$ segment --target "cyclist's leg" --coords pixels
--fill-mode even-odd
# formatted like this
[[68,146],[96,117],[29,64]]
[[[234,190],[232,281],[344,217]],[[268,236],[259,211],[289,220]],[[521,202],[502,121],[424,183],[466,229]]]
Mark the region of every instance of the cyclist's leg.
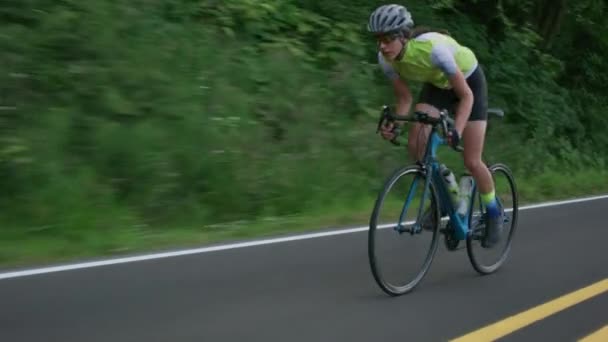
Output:
[[[415,112],[423,112],[433,117],[439,117],[439,108],[450,108],[454,100],[454,96],[451,92],[437,88],[428,83],[424,84],[417,103],[415,107]],[[413,161],[419,161],[423,158],[426,148],[428,137],[431,131],[431,126],[415,123],[410,127],[408,135],[408,152]],[[427,210],[423,215],[422,220],[422,228],[426,230],[433,230],[431,212]],[[441,216],[443,217],[447,215],[442,208]]]
[[[425,83],[420,93],[418,102],[415,106],[415,112],[423,112],[435,117],[439,117],[439,108],[449,108],[449,107],[453,101],[453,95],[448,91],[435,87],[431,84]],[[426,145],[431,129],[428,125],[416,123],[411,125],[408,134],[408,151],[411,158],[415,161],[421,160],[425,153]]]
[[[428,137],[430,133],[431,129],[428,125],[424,125],[419,123],[413,123],[410,128],[408,134],[408,150],[410,158],[414,161],[420,161],[424,155],[425,150]],[[437,115],[438,111],[432,106],[428,104],[424,103],[418,103],[415,107],[415,111],[420,112],[424,112],[430,115]]]
[[465,127],[463,134],[463,143],[464,147],[463,156],[465,166],[475,180],[481,194],[488,194],[494,191],[494,183],[486,164],[482,160],[482,153],[485,141],[485,135],[487,124],[487,120],[470,120]]
[[496,243],[499,239],[502,226],[502,211],[496,199],[495,186],[490,172],[487,166],[482,160],[482,152],[484,147],[487,124],[487,88],[483,71],[480,66],[478,69],[467,81],[472,90],[475,97],[472,111],[468,122],[463,132],[463,138],[464,150],[463,154],[465,166],[476,181],[481,197],[483,203],[486,208],[488,214],[487,233],[487,237],[483,242],[484,247],[490,247]]
[[484,144],[484,139],[487,123],[485,120],[475,120],[468,122],[463,133],[464,147],[464,160],[465,166],[476,181],[481,197],[482,202],[487,210],[488,216],[487,228],[486,232],[487,238],[482,242],[484,247],[490,247],[499,241],[502,224],[502,211],[496,199],[495,186],[490,172],[486,164],[482,161],[481,156]]

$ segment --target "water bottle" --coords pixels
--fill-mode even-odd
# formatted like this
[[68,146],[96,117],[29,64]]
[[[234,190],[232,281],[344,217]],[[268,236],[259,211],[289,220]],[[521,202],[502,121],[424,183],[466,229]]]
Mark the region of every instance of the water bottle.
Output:
[[443,164],[440,165],[440,170],[451,196],[453,204],[454,203],[455,205],[458,201],[459,193],[459,187],[455,177],[452,171]]
[[473,178],[469,175],[465,175],[460,179],[459,192],[459,201],[457,211],[461,216],[466,216],[468,211],[471,195],[473,184]]

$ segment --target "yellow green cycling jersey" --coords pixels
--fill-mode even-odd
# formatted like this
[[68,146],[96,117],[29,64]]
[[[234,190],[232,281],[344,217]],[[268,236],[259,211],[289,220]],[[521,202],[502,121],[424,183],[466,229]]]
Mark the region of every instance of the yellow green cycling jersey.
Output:
[[478,64],[478,61],[474,53],[467,47],[461,45],[451,37],[446,35],[434,32],[430,32],[421,35],[408,41],[405,52],[400,60],[388,61],[384,58],[381,52],[378,53],[378,57],[379,63],[387,77],[393,79],[400,77],[407,80],[417,81],[429,83],[439,88],[446,89],[451,88],[449,80],[459,69],[467,79],[475,70]]

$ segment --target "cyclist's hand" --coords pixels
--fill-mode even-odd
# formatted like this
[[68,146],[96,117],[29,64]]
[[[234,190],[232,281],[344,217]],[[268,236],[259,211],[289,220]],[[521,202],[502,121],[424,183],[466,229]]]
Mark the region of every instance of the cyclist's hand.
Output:
[[384,124],[381,128],[381,130],[380,132],[383,138],[390,141],[391,140],[395,137],[395,134],[393,130],[394,128],[394,123],[390,122],[388,124]]

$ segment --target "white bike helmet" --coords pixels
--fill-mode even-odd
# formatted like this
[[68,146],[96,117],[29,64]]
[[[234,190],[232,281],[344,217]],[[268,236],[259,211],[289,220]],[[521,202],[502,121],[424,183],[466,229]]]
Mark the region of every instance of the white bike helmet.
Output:
[[370,16],[368,24],[368,31],[375,34],[397,33],[410,30],[414,27],[414,22],[410,13],[404,6],[393,4],[379,6]]

